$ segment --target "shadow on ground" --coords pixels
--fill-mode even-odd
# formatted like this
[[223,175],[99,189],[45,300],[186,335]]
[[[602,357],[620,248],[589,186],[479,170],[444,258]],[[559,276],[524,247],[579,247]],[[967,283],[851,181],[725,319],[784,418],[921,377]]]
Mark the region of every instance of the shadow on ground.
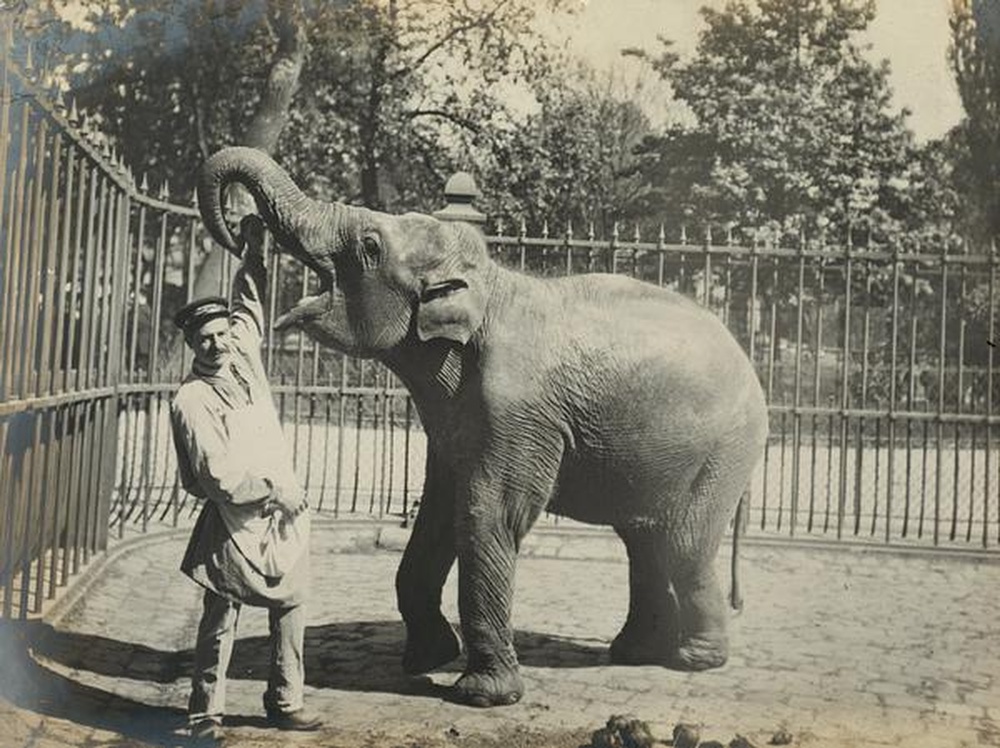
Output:
[[[32,728],[31,734],[13,734],[24,745],[102,745],[139,748],[193,748],[215,743],[195,740],[185,734],[186,716],[181,709],[152,706],[82,684],[42,666],[31,656],[35,643],[48,648],[45,654],[67,653],[74,666],[99,665],[104,656],[136,656],[153,682],[166,682],[170,674],[183,677],[187,673],[183,664],[188,653],[165,652],[100,637],[54,631],[49,627],[35,623],[0,622],[0,701],[39,715],[73,723],[60,727],[50,722]],[[502,726],[497,736],[461,735],[433,735],[418,741],[364,735],[364,746],[418,745],[433,748],[587,748],[586,730],[565,730],[555,734],[534,731],[522,725]],[[269,735],[263,738],[252,733],[227,735],[223,743],[259,747],[276,743],[345,748],[361,745],[361,736],[350,733],[323,732],[286,739]],[[250,659],[251,671],[263,668],[264,643],[248,639],[243,655]],[[229,728],[266,728],[263,717],[235,715],[225,718]],[[141,676],[125,667],[105,667],[96,671],[133,678]],[[377,630],[401,631],[401,625],[374,623]],[[111,738],[94,735],[92,729],[117,734]],[[6,745],[5,728],[0,728],[0,744]],[[309,631],[315,638],[325,627]]]
[[[101,636],[57,629],[46,623],[26,622],[0,627],[0,636],[14,661],[24,665],[20,680],[23,690],[76,710],[77,715],[56,714],[76,721],[94,712],[92,695],[117,700],[123,716],[133,707],[149,711],[148,707],[87,688],[40,667],[28,650],[41,660],[57,663],[64,667],[116,678],[129,678],[163,684],[186,680],[192,675],[193,650],[170,651]],[[364,621],[307,627],[305,647],[307,685],[317,688],[401,694],[450,700],[449,690],[424,677],[409,677],[400,670],[406,630],[399,621]],[[515,635],[515,645],[522,665],[555,668],[595,667],[608,663],[607,648],[603,642],[590,642],[519,630]],[[269,644],[265,636],[236,639],[229,678],[267,681]],[[182,715],[170,710],[153,710],[164,712],[152,720],[174,728]],[[463,670],[463,657],[440,670],[457,675]],[[77,699],[86,702],[81,707],[72,706]],[[144,714],[140,720],[147,724],[151,715]],[[0,693],[9,686],[5,678]]]
[[0,660],[4,665],[0,685],[0,697],[17,707],[50,717],[66,720],[92,728],[118,733],[131,740],[157,746],[194,745],[182,732],[187,717],[181,710],[147,705],[84,685],[41,666],[31,657],[29,649],[37,624],[5,621],[0,627]]

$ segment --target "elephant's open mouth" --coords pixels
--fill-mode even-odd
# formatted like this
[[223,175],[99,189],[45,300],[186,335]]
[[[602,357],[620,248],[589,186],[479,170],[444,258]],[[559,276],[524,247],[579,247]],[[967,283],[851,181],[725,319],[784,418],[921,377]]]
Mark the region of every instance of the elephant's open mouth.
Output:
[[274,321],[273,328],[277,331],[283,331],[300,326],[327,313],[330,309],[333,301],[334,291],[332,278],[323,278],[318,293],[314,295],[308,295],[301,298],[288,310],[282,314]]

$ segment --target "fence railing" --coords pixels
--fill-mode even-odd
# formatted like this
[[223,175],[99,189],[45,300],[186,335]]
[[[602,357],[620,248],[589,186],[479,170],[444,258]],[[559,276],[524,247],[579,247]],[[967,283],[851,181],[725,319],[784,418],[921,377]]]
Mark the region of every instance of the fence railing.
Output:
[[[729,326],[751,356],[769,398],[772,435],[751,489],[747,532],[881,542],[994,548],[1000,541],[998,415],[994,412],[1000,389],[993,362],[997,293],[997,253],[905,254],[888,249],[742,247],[635,241],[626,244],[588,239],[490,235],[486,238],[497,261],[544,277],[595,271],[624,273],[686,293],[715,311]],[[345,359],[296,334],[271,341],[266,355],[280,406],[311,502],[323,512],[405,515],[420,494],[426,445],[406,393],[390,373],[371,363]],[[160,493],[144,505],[167,518],[176,492],[163,402],[158,402],[161,461],[137,473],[159,476]],[[310,278],[293,264],[272,264],[272,286],[283,290],[271,303],[280,310],[310,288]],[[136,481],[122,480],[118,496],[138,501]]]
[[[661,230],[655,240],[587,237],[507,234],[498,226],[486,238],[496,261],[543,277],[583,272],[624,273],[693,296],[723,319],[751,356],[770,402],[771,438],[751,488],[744,532],[755,534],[996,550],[1000,543],[1000,423],[994,355],[998,332],[997,253],[942,244],[940,251],[916,253],[889,247],[802,244],[792,247],[687,241],[687,232]],[[7,31],[0,82],[0,351],[0,594],[2,618],[36,612],[90,557],[130,530],[189,522],[198,505],[178,485],[168,418],[170,397],[191,361],[168,320],[193,291],[196,269],[212,249],[193,208],[149,196],[100,137],[13,60]],[[426,441],[407,393],[387,369],[325,350],[297,333],[282,336],[268,331],[264,359],[304,486],[317,512],[339,515],[407,517],[422,489]],[[276,254],[270,260],[271,319],[315,283],[308,270]],[[219,289],[224,292],[231,268],[225,259]],[[440,216],[476,217],[467,207]]]
[[119,488],[122,432],[136,407],[148,410],[166,388],[157,371],[141,369],[140,352],[157,357],[165,337],[161,324],[167,253],[183,251],[189,262],[196,262],[195,241],[201,230],[196,210],[147,196],[98,132],[82,125],[75,111],[62,105],[25,58],[16,63],[12,29],[0,25],[0,212],[0,353],[0,446],[0,618],[36,611],[94,555],[107,547],[111,509]]

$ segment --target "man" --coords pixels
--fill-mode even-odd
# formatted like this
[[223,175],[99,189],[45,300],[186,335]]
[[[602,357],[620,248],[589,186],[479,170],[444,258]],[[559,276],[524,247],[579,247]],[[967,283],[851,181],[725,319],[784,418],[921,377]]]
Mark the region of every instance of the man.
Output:
[[305,599],[307,589],[309,517],[269,388],[260,353],[264,327],[263,303],[266,275],[263,253],[263,225],[256,216],[247,216],[241,224],[244,257],[233,283],[233,309],[220,297],[201,299],[181,308],[174,318],[194,356],[191,373],[186,377],[171,403],[171,423],[183,488],[205,502],[194,529],[180,569],[204,588],[203,611],[197,635],[188,719],[193,737],[219,739],[225,706],[226,675],[242,604],[268,608],[270,636],[270,667],[264,705],[269,724],[283,730],[317,730],[322,722],[303,710]]

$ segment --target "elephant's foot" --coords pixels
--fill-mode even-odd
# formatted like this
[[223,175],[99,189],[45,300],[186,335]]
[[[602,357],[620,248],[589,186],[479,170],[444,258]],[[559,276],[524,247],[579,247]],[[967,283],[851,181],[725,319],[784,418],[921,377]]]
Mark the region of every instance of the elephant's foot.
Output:
[[438,614],[436,618],[407,624],[407,639],[403,659],[403,671],[411,675],[426,673],[452,661],[461,654],[460,642],[454,630],[444,617]]
[[458,702],[480,707],[485,707],[511,705],[519,701],[524,693],[523,681],[515,669],[489,672],[467,672],[453,685],[453,695]]
[[676,643],[675,638],[661,631],[653,631],[643,634],[636,632],[637,626],[627,626],[612,642],[610,648],[610,659],[613,665],[654,665],[669,666],[673,661],[676,655]]
[[686,637],[678,648],[670,666],[676,669],[691,671],[698,671],[721,667],[725,664],[728,658],[728,642],[724,635],[714,635],[716,636]]

